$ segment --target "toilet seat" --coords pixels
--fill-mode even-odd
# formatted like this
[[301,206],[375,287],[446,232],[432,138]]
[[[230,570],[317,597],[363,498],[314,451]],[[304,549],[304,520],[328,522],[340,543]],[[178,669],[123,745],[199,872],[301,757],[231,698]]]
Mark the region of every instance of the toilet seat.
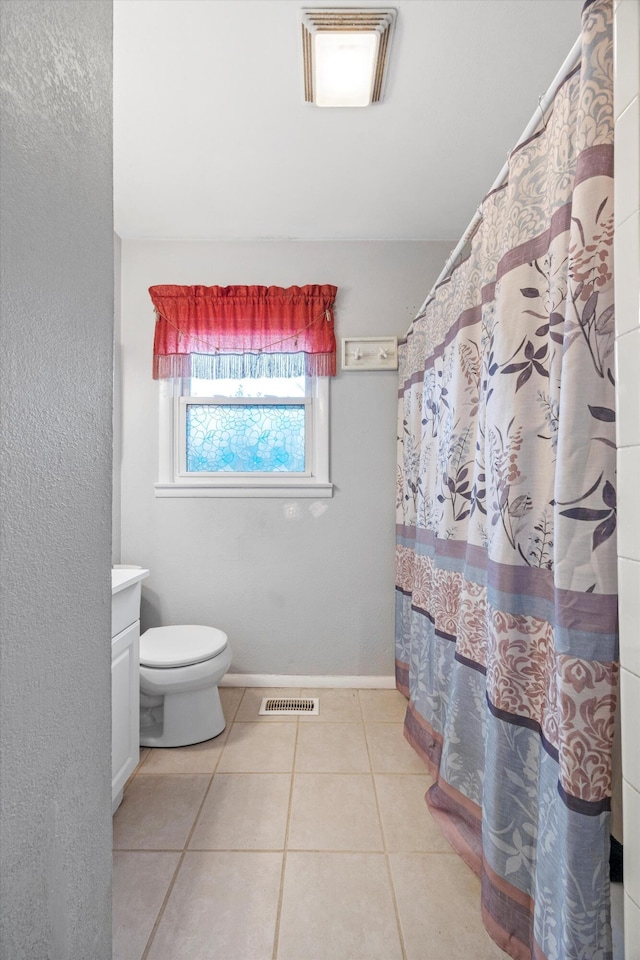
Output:
[[140,666],[158,669],[169,669],[189,666],[205,662],[217,656],[227,648],[227,635],[222,631],[213,627],[197,625],[179,625],[150,628],[140,637]]

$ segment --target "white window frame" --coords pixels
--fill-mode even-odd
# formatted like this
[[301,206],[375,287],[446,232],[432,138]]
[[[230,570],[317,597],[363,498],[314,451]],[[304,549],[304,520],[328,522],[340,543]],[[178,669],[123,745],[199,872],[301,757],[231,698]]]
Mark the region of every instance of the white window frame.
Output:
[[[289,474],[281,472],[241,474],[187,473],[183,466],[185,462],[185,411],[187,402],[208,403],[223,398],[199,397],[190,398],[182,396],[181,382],[177,380],[159,381],[159,478],[154,487],[156,497],[210,497],[323,498],[332,497],[333,486],[329,478],[329,377],[311,377],[307,396],[293,399],[276,397],[274,403],[305,403],[309,406],[306,436],[306,455],[309,468],[304,474]],[[270,403],[272,398],[225,398],[223,402]]]

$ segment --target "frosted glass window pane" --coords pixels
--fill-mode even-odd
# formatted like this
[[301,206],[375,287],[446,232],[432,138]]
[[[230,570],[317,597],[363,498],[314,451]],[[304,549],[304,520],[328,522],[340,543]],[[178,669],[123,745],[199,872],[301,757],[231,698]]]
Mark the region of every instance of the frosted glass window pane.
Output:
[[188,472],[284,472],[303,473],[305,469],[305,404],[188,404],[186,411],[186,468]]

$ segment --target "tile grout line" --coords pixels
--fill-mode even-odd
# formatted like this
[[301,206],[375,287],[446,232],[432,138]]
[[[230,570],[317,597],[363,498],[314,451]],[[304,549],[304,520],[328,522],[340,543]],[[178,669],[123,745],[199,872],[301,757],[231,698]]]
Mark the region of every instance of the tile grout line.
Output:
[[232,717],[229,718],[229,722],[230,724],[234,723],[242,701],[243,700],[245,691],[243,691],[237,703]]
[[[280,848],[268,847],[229,847],[193,847],[186,851],[169,848],[119,848],[113,853],[156,854],[180,854],[184,852],[195,853],[277,853],[282,852]],[[364,847],[355,849],[338,847],[288,847],[288,852],[321,854],[327,853],[352,855],[367,854],[380,854],[385,852],[378,847]],[[453,857],[458,855],[452,850],[400,850],[395,852],[412,855],[435,857]]]
[[141,960],[147,960],[157,930],[164,912],[167,903],[172,892],[184,859],[185,852],[184,848],[180,853],[179,859],[164,897],[157,916],[140,959]]
[[363,723],[363,729],[365,740],[371,771],[371,775],[375,800],[379,823],[383,844],[383,850],[389,885],[396,922],[396,925],[402,957],[402,960],[407,960],[407,956],[400,918],[396,892],[392,874],[387,839],[383,819],[381,815],[380,806],[375,776],[369,746],[367,734],[366,724]]
[[300,723],[298,718],[296,721],[296,730],[292,763],[290,787],[284,840],[279,892],[274,930],[274,935],[272,956],[272,960],[277,960],[279,945],[281,915],[284,892],[285,871],[286,867],[289,835],[292,805],[295,769]]
[[148,955],[153,943],[158,928],[162,919],[166,907],[171,895],[186,854],[189,841],[193,833],[197,821],[212,784],[215,774],[213,773],[195,817],[191,828],[185,841],[185,845],[180,853],[180,857],[171,881],[169,885],[150,934],[145,948],[140,960],[147,960]]
[[[154,924],[149,936],[144,950],[141,956],[140,960],[147,960],[151,948],[166,908],[185,858],[189,843],[193,834],[200,815],[210,791],[219,764],[227,742],[226,741],[216,760],[210,779],[187,836],[173,875],[168,887]],[[233,721],[229,725],[229,734],[233,723]]]
[[[322,777],[326,775],[330,777],[364,777],[369,776],[371,770],[298,770],[297,773],[302,777],[309,775],[313,776]],[[155,777],[206,777],[211,775],[210,770],[154,770],[154,772],[141,774],[145,780],[151,780]],[[291,773],[291,770],[216,770],[216,777],[254,777],[259,774],[276,773]],[[405,777],[421,777],[430,776],[428,769],[423,773],[415,773],[410,771],[396,770],[378,770],[373,771],[386,777],[397,777],[401,780]]]

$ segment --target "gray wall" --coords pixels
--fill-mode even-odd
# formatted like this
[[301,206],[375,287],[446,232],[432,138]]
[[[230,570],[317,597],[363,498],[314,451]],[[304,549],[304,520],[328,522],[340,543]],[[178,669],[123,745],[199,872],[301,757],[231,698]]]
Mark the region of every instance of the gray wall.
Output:
[[147,566],[152,575],[143,585],[142,626],[188,622],[218,625],[230,635],[234,673],[297,675],[392,676],[394,669],[394,567],[397,375],[394,371],[341,373],[331,383],[331,474],[335,487],[334,498],[316,502],[324,509],[320,516],[310,510],[314,500],[258,499],[155,499],[153,485],[157,479],[158,389],[151,376],[154,315],[147,287],[163,283],[302,285],[306,283],[329,283],[337,285],[336,328],[338,337],[404,334],[452,247],[452,242],[278,241],[250,242],[129,241],[122,241],[122,561]]
[[1,243],[2,291],[2,349],[0,356],[4,449],[0,464],[2,527],[0,707],[1,900],[0,956],[13,960],[106,960],[111,956],[110,909],[110,591],[113,280],[111,105],[112,12],[109,0],[6,0],[0,6],[2,35]]

